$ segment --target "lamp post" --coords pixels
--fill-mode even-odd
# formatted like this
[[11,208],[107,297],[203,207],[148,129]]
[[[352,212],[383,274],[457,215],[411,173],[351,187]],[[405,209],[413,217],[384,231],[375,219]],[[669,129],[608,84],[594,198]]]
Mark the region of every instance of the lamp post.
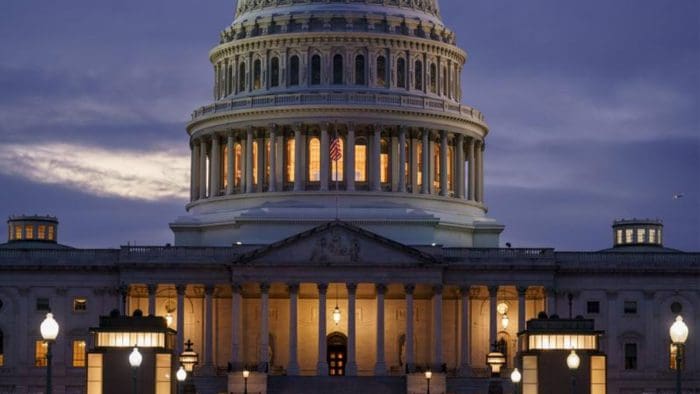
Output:
[[580,357],[576,354],[575,350],[572,349],[570,353],[566,359],[566,363],[568,367],[571,372],[571,394],[575,394],[576,390],[576,384],[575,371],[579,368],[580,362]]
[[59,325],[53,317],[53,314],[49,312],[43,321],[40,326],[40,331],[43,338],[47,345],[47,351],[46,355],[47,363],[46,390],[46,394],[51,394],[52,390],[51,377],[52,352],[51,347],[53,342],[55,341],[59,331]]
[[425,372],[425,376],[427,383],[427,390],[426,394],[430,394],[430,383],[432,376],[432,372],[429,370]]
[[676,393],[681,394],[682,391],[681,386],[681,368],[684,346],[685,343],[689,334],[688,326],[685,324],[682,317],[678,315],[669,330],[670,337],[672,342],[676,348],[676,357],[675,361],[676,373]]
[[247,381],[250,374],[250,373],[246,368],[242,373],[244,380],[244,394],[247,394]]
[[180,366],[176,373],[177,385],[177,393],[180,394],[183,387],[183,383],[184,383],[187,377],[187,373],[185,370],[183,365],[180,365]]
[[487,355],[486,363],[490,366],[491,370],[491,378],[489,382],[488,393],[491,394],[503,394],[503,389],[500,378],[500,374],[502,366],[506,364],[506,359],[503,353],[497,351],[497,347],[495,343],[492,346],[494,350]]
[[514,394],[518,394],[519,390],[519,383],[521,382],[522,376],[520,372],[517,367],[515,368],[514,368],[510,376],[510,378],[513,384],[514,388]]
[[132,380],[133,394],[137,394],[137,371],[142,361],[142,356],[138,349],[137,345],[135,345],[129,357],[129,363],[132,369]]
[[189,340],[183,344],[187,347],[179,356],[179,360],[181,365],[183,366],[185,371],[189,373],[193,371],[194,366],[198,364],[199,356],[192,348],[193,343]]

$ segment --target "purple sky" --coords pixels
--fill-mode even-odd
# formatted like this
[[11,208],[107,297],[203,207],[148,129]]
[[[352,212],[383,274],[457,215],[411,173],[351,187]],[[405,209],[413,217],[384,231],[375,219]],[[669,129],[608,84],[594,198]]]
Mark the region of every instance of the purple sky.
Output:
[[[659,217],[665,221],[665,245],[691,251],[700,247],[700,1],[610,0],[575,1],[547,0],[440,0],[444,21],[457,33],[458,44],[471,56],[463,74],[464,102],[483,110],[491,127],[486,154],[486,199],[491,215],[507,226],[501,239],[515,247],[548,246],[568,250],[596,250],[611,246],[611,220],[621,217]],[[0,7],[0,218],[19,213],[53,214],[60,218],[60,242],[79,247],[114,247],[125,243],[160,244],[173,241],[167,223],[183,213],[188,184],[188,148],[184,125],[192,109],[211,101],[212,70],[206,54],[218,41],[218,32],[232,21],[234,5],[232,0],[121,0],[117,2],[9,0]],[[673,193],[684,193],[684,198],[673,200]]]

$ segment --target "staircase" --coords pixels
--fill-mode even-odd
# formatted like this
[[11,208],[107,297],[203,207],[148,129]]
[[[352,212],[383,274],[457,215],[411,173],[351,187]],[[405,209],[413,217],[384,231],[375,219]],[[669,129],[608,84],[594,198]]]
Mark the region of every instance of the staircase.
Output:
[[349,377],[311,376],[307,377],[299,376],[268,376],[268,394],[297,394],[301,393],[308,394],[405,394],[407,393],[405,377]]

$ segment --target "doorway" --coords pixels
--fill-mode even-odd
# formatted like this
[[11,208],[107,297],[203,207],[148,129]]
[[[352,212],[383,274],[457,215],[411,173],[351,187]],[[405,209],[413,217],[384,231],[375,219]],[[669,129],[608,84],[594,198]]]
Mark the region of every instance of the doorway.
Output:
[[329,368],[329,376],[345,376],[345,369],[347,361],[347,338],[343,333],[335,332],[328,335],[327,340],[327,360]]

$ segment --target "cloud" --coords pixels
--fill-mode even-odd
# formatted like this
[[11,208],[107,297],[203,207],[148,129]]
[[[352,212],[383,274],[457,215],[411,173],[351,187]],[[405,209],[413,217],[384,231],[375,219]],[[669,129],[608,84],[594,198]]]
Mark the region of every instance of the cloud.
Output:
[[22,177],[38,183],[63,185],[73,189],[103,197],[120,197],[128,199],[152,201],[175,198],[182,199],[189,194],[189,158],[178,151],[160,150],[134,151],[109,149],[73,144],[50,143],[48,144],[9,144],[0,146],[0,172],[6,175]]

